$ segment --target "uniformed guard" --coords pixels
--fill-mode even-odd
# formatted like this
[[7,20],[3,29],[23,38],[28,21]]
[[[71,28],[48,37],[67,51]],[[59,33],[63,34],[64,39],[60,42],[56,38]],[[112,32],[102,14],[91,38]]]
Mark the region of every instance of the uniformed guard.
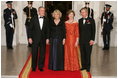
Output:
[[89,17],[93,19],[94,17],[94,13],[93,9],[89,7],[90,2],[89,1],[85,1],[85,8],[87,8],[88,12],[88,17]]
[[15,10],[15,9],[12,8],[12,1],[7,1],[6,4],[7,4],[7,8],[5,10],[4,8],[4,13],[3,13],[5,24],[4,24],[6,31],[6,44],[8,49],[13,49],[12,45],[14,32],[15,28],[15,19],[17,19],[17,14]]
[[[37,11],[36,8],[32,7],[33,3],[33,1],[26,1],[28,2],[28,6],[26,6],[23,10],[25,13],[27,17],[25,23],[26,29],[26,33],[29,31],[27,30],[30,24],[30,22],[31,18],[37,15]],[[31,44],[28,43],[28,46],[31,47]],[[28,36],[27,37],[28,39]]]
[[114,17],[112,12],[110,12],[110,9],[112,6],[108,4],[105,4],[105,9],[107,9],[103,11],[105,12],[102,13],[101,19],[101,23],[103,27],[102,33],[103,37],[104,46],[103,50],[109,50],[110,42],[110,33],[113,28],[112,24],[113,22]]

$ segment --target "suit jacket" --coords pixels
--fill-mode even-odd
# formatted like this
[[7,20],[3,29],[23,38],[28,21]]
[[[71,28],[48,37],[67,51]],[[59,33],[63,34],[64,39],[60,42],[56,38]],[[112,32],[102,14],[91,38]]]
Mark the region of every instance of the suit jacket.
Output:
[[37,9],[33,7],[30,9],[29,8],[27,5],[23,10],[26,14],[27,18],[26,18],[25,25],[29,25],[30,24],[29,21],[31,19],[28,18],[29,16],[29,9],[30,11],[30,16],[31,18],[37,15]]
[[[4,16],[5,25],[4,23],[5,27],[9,26],[10,28],[9,24],[12,24],[12,19],[11,14],[13,11],[17,12],[13,9],[9,9],[7,7],[4,11],[3,18]],[[14,26],[15,28],[15,19],[17,19],[17,14],[13,14],[13,18]]]
[[114,17],[112,12],[106,13],[108,12],[103,12],[101,18],[101,25],[103,23],[103,19],[106,19],[106,22],[104,22],[103,29],[104,30],[109,31],[113,29],[113,26],[112,25]]
[[49,22],[48,18],[44,17],[43,20],[44,18],[43,22],[43,26],[41,30],[39,22],[39,17],[38,16],[34,16],[31,20],[30,22],[30,26],[28,28],[28,38],[32,38],[33,42],[36,43],[41,42],[39,41],[44,41],[45,43],[45,40],[49,38]]
[[88,17],[88,19],[87,17],[84,25],[83,22],[83,18],[79,19],[79,35],[80,35],[79,39],[79,43],[82,44],[88,44],[90,40],[93,40],[94,42],[95,38],[95,23],[94,19]]

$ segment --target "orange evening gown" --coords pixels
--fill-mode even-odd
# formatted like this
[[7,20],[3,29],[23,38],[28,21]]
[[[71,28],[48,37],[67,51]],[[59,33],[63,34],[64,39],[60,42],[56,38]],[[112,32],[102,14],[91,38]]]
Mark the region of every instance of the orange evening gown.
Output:
[[78,23],[77,22],[75,23],[70,24],[72,23],[65,23],[66,30],[66,34],[65,47],[65,52],[64,65],[64,69],[67,70],[71,71],[75,71],[80,69],[79,65],[78,54],[78,50],[76,46],[75,48],[75,43],[78,36],[79,38],[79,32],[77,31],[79,31],[78,27]]

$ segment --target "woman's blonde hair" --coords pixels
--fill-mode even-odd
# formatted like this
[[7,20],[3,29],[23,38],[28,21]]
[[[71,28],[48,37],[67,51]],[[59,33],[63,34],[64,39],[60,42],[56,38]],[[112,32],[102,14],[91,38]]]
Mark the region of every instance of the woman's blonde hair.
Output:
[[60,10],[57,9],[53,11],[52,16],[54,18],[55,13],[59,14],[61,19],[62,15],[62,14]]

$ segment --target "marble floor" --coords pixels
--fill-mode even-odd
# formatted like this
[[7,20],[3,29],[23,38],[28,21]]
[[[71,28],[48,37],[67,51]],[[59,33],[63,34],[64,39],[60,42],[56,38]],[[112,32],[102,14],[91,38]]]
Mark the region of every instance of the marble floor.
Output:
[[[115,47],[111,47],[109,51],[103,51],[101,47],[99,47],[96,45],[94,45],[92,53],[91,62],[92,60],[91,65],[91,73],[94,79],[95,78],[116,78],[117,76],[117,48]],[[26,61],[31,49],[26,46],[28,45],[17,45],[19,46],[14,46],[14,49],[12,50],[7,50],[5,46],[1,46],[1,74],[2,78],[8,77],[6,78],[18,77],[19,74]]]

